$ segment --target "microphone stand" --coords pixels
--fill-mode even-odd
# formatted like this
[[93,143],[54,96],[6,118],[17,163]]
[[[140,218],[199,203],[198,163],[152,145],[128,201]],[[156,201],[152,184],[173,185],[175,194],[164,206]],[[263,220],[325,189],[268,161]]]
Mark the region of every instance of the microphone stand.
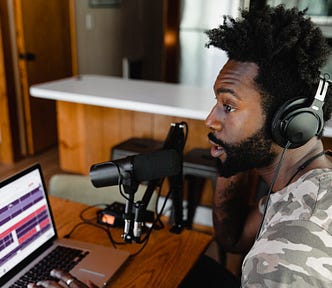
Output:
[[143,227],[146,219],[145,216],[147,206],[154,192],[156,187],[159,185],[163,178],[161,179],[160,179],[149,181],[148,185],[144,194],[141,200],[136,203],[135,208],[135,216],[133,232],[134,238],[137,243],[141,242],[140,241],[140,238],[143,231],[142,230]]
[[[126,204],[124,217],[125,223],[123,238],[125,241],[130,243],[133,241],[140,243],[140,239],[145,221],[145,214],[147,206],[157,186],[162,182],[163,178],[149,181],[147,188],[140,202],[139,200],[133,207],[134,199],[134,193],[136,193],[139,184],[132,181],[130,173],[127,173],[127,175],[123,175],[123,182],[125,193],[128,194],[128,199],[126,200]],[[173,149],[177,151],[180,157],[180,171],[177,175],[168,177],[170,186],[170,193],[173,203],[173,216],[174,224],[170,231],[173,233],[179,234],[183,229],[183,208],[182,204],[183,198],[183,151],[185,143],[185,138],[183,130],[184,127],[184,123],[172,123],[162,149]]]
[[153,194],[155,189],[161,182],[163,178],[149,181],[147,188],[141,200],[134,204],[134,195],[137,191],[139,183],[133,180],[130,173],[126,172],[122,176],[122,184],[124,188],[125,193],[128,195],[126,201],[125,208],[125,212],[123,216],[125,224],[124,227],[124,233],[121,237],[128,243],[132,243],[133,240],[137,243],[141,243],[141,237],[146,218],[146,209],[149,202]]

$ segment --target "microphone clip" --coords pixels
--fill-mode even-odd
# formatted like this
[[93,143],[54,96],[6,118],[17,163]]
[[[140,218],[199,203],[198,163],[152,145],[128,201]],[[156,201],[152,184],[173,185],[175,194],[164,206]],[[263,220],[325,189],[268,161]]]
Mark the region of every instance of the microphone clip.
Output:
[[139,183],[136,181],[132,174],[132,173],[125,171],[125,172],[121,174],[120,184],[122,184],[124,189],[125,194],[127,194],[125,205],[125,212],[123,216],[124,220],[124,233],[122,237],[126,243],[132,243],[132,241],[134,237],[133,233],[134,227],[134,221],[133,223],[134,217],[133,209],[134,205],[134,195],[137,191]]

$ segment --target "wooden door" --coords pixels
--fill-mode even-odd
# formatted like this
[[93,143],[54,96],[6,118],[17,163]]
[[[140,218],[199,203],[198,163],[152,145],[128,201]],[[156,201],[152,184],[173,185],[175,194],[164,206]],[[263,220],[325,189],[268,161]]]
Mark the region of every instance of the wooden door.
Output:
[[20,81],[23,97],[24,113],[27,139],[28,153],[33,154],[53,145],[57,144],[56,106],[55,101],[36,98],[32,97],[29,93],[29,87],[34,84],[57,79],[72,76],[72,70],[71,39],[70,30],[70,21],[69,12],[70,0],[14,0],[14,6],[15,24],[19,62],[19,67]]

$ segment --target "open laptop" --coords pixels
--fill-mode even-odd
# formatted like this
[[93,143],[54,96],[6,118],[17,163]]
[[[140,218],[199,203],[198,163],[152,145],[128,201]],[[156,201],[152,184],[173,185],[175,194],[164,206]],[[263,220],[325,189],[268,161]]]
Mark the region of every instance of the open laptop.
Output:
[[0,287],[16,287],[12,284],[33,266],[59,245],[76,248],[84,251],[85,256],[75,267],[70,270],[70,273],[82,281],[90,280],[100,287],[106,286],[112,276],[129,257],[129,252],[108,247],[75,241],[70,239],[58,239],[49,203],[41,169],[40,164],[35,164],[0,183]]

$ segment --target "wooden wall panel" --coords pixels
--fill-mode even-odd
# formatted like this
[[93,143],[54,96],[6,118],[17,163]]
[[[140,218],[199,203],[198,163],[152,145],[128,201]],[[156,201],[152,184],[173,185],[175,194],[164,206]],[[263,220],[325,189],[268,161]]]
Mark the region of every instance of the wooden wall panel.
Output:
[[120,118],[118,121],[118,125],[120,126],[120,138],[116,141],[122,141],[122,139],[127,139],[134,136],[134,128],[133,124],[135,111],[119,110],[118,109]]
[[153,114],[149,113],[134,112],[134,116],[132,120],[133,129],[133,135],[131,136],[142,138],[149,138],[153,137],[153,129],[154,123],[153,118]]
[[111,147],[117,144],[120,138],[121,139],[126,139],[126,135],[123,135],[122,127],[121,123],[122,123],[121,119],[123,110],[114,109],[110,109],[104,108],[103,111],[103,133],[104,143],[101,148],[103,151],[103,161],[106,161],[110,159],[111,149]]
[[85,175],[87,170],[86,161],[86,153],[85,146],[86,148],[85,137],[85,131],[84,127],[85,123],[84,114],[84,105],[80,104],[58,101],[57,102],[57,120],[59,124],[58,129],[59,145],[59,157],[60,167],[64,170],[70,172],[80,172]]
[[6,117],[6,122],[3,122],[2,133],[2,156],[0,156],[0,162],[7,163],[11,163],[21,159],[24,154],[25,156],[25,135],[24,130],[21,125],[24,117],[22,113],[21,107],[18,102],[15,80],[15,74],[13,55],[17,51],[13,51],[11,36],[11,25],[10,27],[11,19],[11,8],[10,1],[0,1],[1,43],[0,51],[1,57],[0,63],[1,67],[1,82],[0,87],[2,95],[1,97],[6,97],[6,99],[3,98],[1,105],[2,109],[7,109],[1,111],[0,118],[5,119]]
[[188,138],[186,147],[186,151],[190,150],[194,148],[205,148],[210,147],[208,140],[207,135],[209,131],[207,127],[205,125],[204,121],[200,120],[188,119],[187,121],[189,128]]
[[97,162],[102,162],[108,160],[104,155],[105,151],[104,146],[107,145],[105,139],[104,126],[104,122],[105,108],[93,106],[84,105],[84,120],[83,122],[84,124],[82,128],[84,131],[84,144],[85,161],[86,171],[81,171],[85,174],[88,174],[91,165]]
[[84,174],[88,174],[89,169],[92,164],[109,160],[112,147],[132,137],[141,137],[157,139],[162,141],[166,139],[171,123],[186,121],[189,127],[189,133],[187,142],[185,148],[186,153],[189,149],[200,147],[208,147],[207,134],[208,130],[205,126],[204,121],[158,115],[151,113],[146,113],[79,104],[63,102],[59,101],[57,107],[59,145],[60,150],[59,155],[61,168],[66,171]]
[[177,122],[177,119],[174,117],[169,116],[161,115],[154,114],[153,117],[154,124],[152,133],[154,139],[163,141],[166,139],[168,131],[169,131],[171,123],[173,123]]

